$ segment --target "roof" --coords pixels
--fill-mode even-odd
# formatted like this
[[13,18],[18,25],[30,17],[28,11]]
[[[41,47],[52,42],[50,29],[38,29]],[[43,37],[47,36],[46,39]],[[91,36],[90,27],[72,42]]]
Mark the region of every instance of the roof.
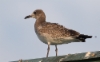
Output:
[[[46,57],[42,58],[33,59],[23,60],[22,58],[22,62],[67,62],[65,61],[70,62],[78,62],[83,61],[83,62],[87,61],[85,62],[90,61],[94,62],[95,61],[100,62],[100,51],[96,51],[94,52],[90,52],[80,53],[70,54],[56,57],[54,57],[56,56],[52,57],[44,58]],[[21,59],[20,61],[18,60],[16,61],[10,61],[13,62],[21,62]]]

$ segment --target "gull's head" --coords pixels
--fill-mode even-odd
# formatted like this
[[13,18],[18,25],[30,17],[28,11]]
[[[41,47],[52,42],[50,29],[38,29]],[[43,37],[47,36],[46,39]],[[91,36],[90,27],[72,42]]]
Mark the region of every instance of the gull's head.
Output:
[[38,9],[36,10],[32,13],[32,14],[25,17],[25,19],[29,18],[33,18],[37,19],[43,17],[45,18],[46,17],[44,12],[42,11],[44,10]]

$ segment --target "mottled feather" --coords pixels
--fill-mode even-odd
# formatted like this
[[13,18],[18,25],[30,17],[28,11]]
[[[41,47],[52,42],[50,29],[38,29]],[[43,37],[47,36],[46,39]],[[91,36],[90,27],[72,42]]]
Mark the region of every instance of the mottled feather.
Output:
[[[71,29],[65,28],[65,27],[56,23],[50,23],[50,22],[42,23],[41,25],[38,26],[38,28],[36,30],[37,31],[36,33],[37,33],[40,40],[43,41],[44,43],[47,43],[49,41],[51,42],[51,45],[53,45],[53,44],[63,44],[63,43],[69,43],[73,41],[69,39],[70,38],[72,39],[72,36],[73,38],[79,36],[80,33],[77,32]],[[70,40],[69,42],[68,40]],[[41,38],[42,37],[42,38]],[[67,38],[68,38],[68,39]],[[54,43],[53,43],[54,42]]]
[[55,38],[59,37],[57,38],[61,37],[65,37],[76,36],[80,34],[80,33],[75,31],[71,29],[68,29],[63,26],[56,23],[45,22],[47,23],[43,23],[39,26],[41,26],[41,28],[37,30],[40,30],[38,32],[42,33],[46,33],[50,35],[54,38],[57,37]]

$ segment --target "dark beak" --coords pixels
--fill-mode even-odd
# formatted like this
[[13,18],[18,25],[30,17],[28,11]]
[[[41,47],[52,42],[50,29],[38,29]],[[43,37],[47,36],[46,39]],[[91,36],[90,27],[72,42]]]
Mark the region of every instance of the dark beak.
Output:
[[29,15],[24,18],[25,19],[32,17],[33,16]]

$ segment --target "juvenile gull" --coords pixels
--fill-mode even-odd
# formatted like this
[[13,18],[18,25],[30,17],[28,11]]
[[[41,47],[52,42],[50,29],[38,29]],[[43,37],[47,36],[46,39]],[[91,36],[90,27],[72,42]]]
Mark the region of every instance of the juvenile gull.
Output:
[[25,17],[25,19],[30,18],[35,18],[36,19],[34,27],[35,29],[35,33],[36,33],[38,37],[43,43],[48,44],[47,53],[46,57],[48,57],[50,49],[50,45],[55,45],[56,49],[55,48],[56,53],[56,57],[58,52],[57,45],[66,44],[73,42],[85,42],[85,39],[90,38],[92,38],[92,36],[81,34],[78,32],[74,30],[63,27],[63,26],[56,23],[46,22],[46,16],[44,12],[42,11],[44,10],[38,9],[36,10],[32,13],[32,14]]

